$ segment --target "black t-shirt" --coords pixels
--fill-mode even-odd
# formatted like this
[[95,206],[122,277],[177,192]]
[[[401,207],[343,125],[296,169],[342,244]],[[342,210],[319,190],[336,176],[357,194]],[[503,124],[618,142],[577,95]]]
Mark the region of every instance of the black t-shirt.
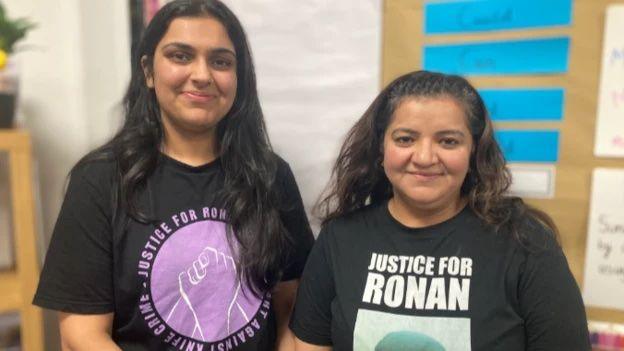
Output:
[[[162,155],[139,198],[140,209],[158,220],[153,224],[141,224],[115,208],[113,182],[116,172],[114,162],[92,162],[78,168],[72,174],[63,205],[53,233],[34,303],[45,308],[80,314],[97,314],[114,312],[112,339],[124,350],[269,350],[275,342],[276,328],[270,292],[256,297],[245,282],[236,279],[236,244],[229,245],[226,234],[227,215],[216,194],[223,188],[224,174],[219,160],[199,167],[192,167]],[[282,200],[281,219],[296,243],[290,252],[283,252],[289,258],[283,270],[283,280],[296,279],[301,275],[313,238],[294,177],[287,164],[279,158],[275,184]]]
[[530,231],[531,249],[521,245],[508,234],[492,232],[468,207],[447,221],[424,228],[407,228],[394,219],[384,204],[366,208],[331,222],[323,228],[309,257],[301,281],[290,327],[301,340],[318,345],[333,345],[334,350],[405,350],[438,351],[590,350],[585,313],[578,287],[570,272],[564,255],[551,234],[529,220],[525,229]]

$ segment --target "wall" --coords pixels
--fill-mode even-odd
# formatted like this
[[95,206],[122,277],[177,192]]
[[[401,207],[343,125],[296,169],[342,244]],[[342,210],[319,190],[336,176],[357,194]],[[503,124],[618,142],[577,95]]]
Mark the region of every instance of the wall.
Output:
[[[18,124],[32,133],[36,166],[36,191],[40,205],[40,222],[41,252],[45,249],[59,210],[68,173],[73,164],[85,153],[110,134],[119,120],[115,116],[115,106],[122,95],[129,75],[129,26],[126,0],[91,1],[71,0],[2,0],[10,17],[28,17],[38,25],[19,46],[21,50],[15,55],[21,72],[21,82],[18,112]],[[56,317],[51,313],[46,314],[47,327],[46,336],[51,351],[57,343]],[[3,201],[0,205],[0,214],[7,214],[8,208],[2,208]]]
[[109,135],[118,119],[114,118],[116,104],[122,95],[129,74],[128,59],[129,55],[128,18],[126,2],[121,0],[103,2],[72,0],[4,0],[9,16],[16,17],[28,16],[38,25],[20,45],[21,51],[16,55],[21,73],[21,81],[18,123],[32,134],[39,174],[38,179],[40,186],[43,232],[50,233],[59,209],[67,174],[73,164],[87,151]]

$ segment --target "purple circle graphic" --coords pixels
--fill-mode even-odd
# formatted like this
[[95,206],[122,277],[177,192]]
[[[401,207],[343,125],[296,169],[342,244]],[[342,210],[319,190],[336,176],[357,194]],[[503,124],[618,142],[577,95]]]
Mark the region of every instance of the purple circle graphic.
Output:
[[179,334],[201,341],[212,342],[224,339],[251,321],[260,307],[261,299],[253,295],[247,285],[237,279],[235,260],[226,238],[226,224],[219,221],[205,220],[190,224],[179,229],[169,237],[160,249],[154,261],[150,280],[151,294],[156,309],[165,322]]

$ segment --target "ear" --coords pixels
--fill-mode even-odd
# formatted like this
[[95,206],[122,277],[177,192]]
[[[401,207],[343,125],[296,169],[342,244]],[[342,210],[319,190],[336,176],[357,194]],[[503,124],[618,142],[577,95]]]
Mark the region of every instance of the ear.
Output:
[[146,55],[145,55],[141,57],[141,62],[140,60],[141,65],[145,78],[147,87],[150,88],[154,88],[153,73],[153,71],[151,63],[149,59]]

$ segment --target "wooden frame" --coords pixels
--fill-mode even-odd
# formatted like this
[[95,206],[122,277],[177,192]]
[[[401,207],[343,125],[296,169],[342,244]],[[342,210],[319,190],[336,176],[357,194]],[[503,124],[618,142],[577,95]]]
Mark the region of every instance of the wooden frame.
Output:
[[25,132],[16,130],[0,130],[0,151],[7,151],[9,155],[9,177],[10,181],[13,228],[13,233],[16,265],[12,270],[0,271],[0,313],[9,312],[20,312],[21,342],[22,349],[32,351],[43,350],[43,335],[42,310],[31,304],[37,285],[39,274],[39,268],[35,229],[34,202],[32,184],[32,170],[31,143],[29,134]]

